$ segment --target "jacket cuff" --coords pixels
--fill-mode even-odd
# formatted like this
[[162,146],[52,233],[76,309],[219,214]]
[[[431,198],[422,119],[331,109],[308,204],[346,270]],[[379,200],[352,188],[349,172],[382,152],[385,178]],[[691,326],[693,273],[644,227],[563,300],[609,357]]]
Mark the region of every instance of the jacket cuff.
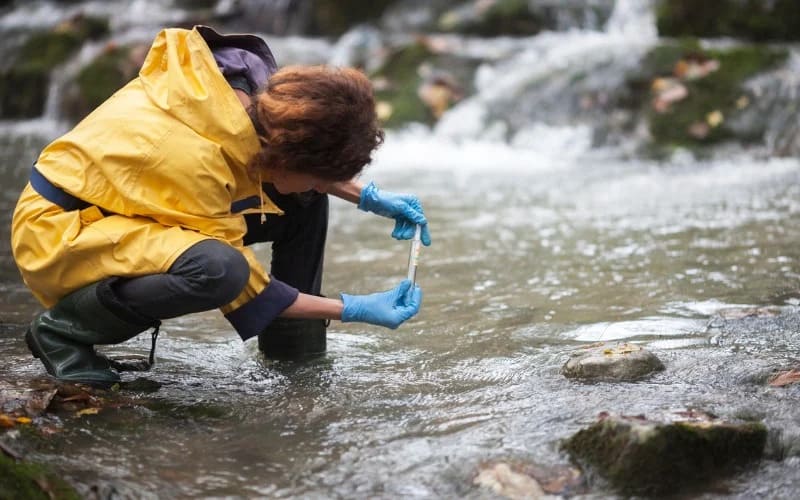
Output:
[[297,299],[299,292],[296,288],[278,280],[272,278],[267,287],[259,294],[251,300],[235,310],[225,315],[226,319],[232,324],[243,341],[258,335],[278,316]]

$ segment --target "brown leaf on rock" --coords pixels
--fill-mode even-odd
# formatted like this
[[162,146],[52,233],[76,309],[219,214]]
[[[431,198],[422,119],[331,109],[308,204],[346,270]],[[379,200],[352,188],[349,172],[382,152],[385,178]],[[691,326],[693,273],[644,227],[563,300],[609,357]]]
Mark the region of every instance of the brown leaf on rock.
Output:
[[800,369],[792,369],[787,371],[781,372],[772,377],[769,382],[769,385],[775,387],[781,387],[793,384],[800,381]]

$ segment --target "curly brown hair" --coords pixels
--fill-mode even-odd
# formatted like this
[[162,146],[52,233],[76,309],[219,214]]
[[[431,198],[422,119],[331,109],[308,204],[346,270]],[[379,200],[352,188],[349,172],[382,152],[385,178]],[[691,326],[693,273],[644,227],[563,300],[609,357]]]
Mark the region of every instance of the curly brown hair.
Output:
[[263,148],[250,162],[250,171],[284,169],[310,174],[325,180],[337,182],[353,179],[371,160],[372,151],[382,144],[385,135],[377,120],[372,84],[363,73],[355,69],[324,66],[298,66],[283,68],[270,77],[264,89],[253,99]]

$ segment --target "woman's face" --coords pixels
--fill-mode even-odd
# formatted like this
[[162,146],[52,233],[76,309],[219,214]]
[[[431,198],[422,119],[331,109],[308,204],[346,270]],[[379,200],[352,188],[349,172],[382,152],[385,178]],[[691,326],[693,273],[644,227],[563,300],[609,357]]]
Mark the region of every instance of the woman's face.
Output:
[[272,172],[271,180],[277,191],[282,194],[299,193],[306,192],[312,190],[322,193],[326,193],[333,182],[321,179],[309,174],[282,169]]

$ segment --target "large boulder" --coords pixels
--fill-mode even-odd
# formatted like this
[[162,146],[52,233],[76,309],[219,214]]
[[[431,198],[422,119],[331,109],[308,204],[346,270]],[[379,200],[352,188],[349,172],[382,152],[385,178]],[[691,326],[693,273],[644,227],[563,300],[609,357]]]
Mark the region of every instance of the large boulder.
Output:
[[474,0],[465,2],[446,10],[439,15],[436,29],[440,31],[488,37],[507,36],[531,36],[545,30],[563,30],[576,28],[591,29],[599,29],[610,17],[615,2],[609,0],[557,2],[521,0]]
[[652,353],[638,345],[625,343],[616,346],[598,345],[574,352],[570,358],[562,367],[562,373],[565,377],[584,380],[625,381],[633,381],[641,379],[664,369],[663,363]]
[[676,146],[699,152],[721,142],[731,140],[744,144],[764,142],[767,123],[753,121],[747,126],[743,126],[739,119],[766,98],[747,89],[746,82],[753,77],[778,67],[787,61],[788,53],[785,49],[756,45],[739,45],[717,49],[704,48],[697,39],[685,39],[680,41],[664,41],[652,49],[645,57],[637,70],[628,75],[629,104],[638,109],[647,123],[650,137],[649,146],[654,154],[668,153]]
[[755,422],[726,422],[706,413],[690,410],[666,414],[657,419],[649,419],[642,416],[618,416],[602,413],[595,424],[578,432],[563,442],[562,446],[578,464],[595,470],[620,492],[626,495],[661,495],[672,494],[734,472],[738,467],[762,458],[767,438],[767,429],[763,424]]
[[454,52],[437,37],[420,36],[411,43],[390,49],[382,65],[369,74],[374,83],[379,115],[385,126],[389,128],[395,128],[413,122],[433,125],[449,107],[466,95],[474,93],[473,82],[475,73],[480,61]]

